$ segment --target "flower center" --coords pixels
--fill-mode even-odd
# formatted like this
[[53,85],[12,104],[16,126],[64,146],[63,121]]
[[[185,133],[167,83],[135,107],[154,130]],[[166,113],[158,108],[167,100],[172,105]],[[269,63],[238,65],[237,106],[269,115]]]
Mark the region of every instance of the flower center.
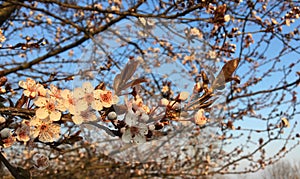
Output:
[[46,124],[42,124],[40,128],[42,130],[40,131],[44,131],[47,130],[48,126]]
[[89,104],[93,102],[94,100],[94,96],[93,95],[89,93],[90,94],[86,94],[85,97],[85,99]]
[[108,92],[105,93],[107,94],[100,94],[101,100],[103,102],[110,103],[108,102],[112,101],[112,92],[108,91]]
[[82,118],[87,119],[90,117],[90,113],[87,109],[86,111],[81,111],[80,115],[81,115]]
[[54,111],[55,110],[55,106],[54,103],[50,102],[48,102],[45,107],[47,108],[45,109],[48,109],[50,111]]
[[132,126],[131,128],[130,126],[130,131],[132,135],[133,136],[134,136],[139,133],[139,128],[137,127]]

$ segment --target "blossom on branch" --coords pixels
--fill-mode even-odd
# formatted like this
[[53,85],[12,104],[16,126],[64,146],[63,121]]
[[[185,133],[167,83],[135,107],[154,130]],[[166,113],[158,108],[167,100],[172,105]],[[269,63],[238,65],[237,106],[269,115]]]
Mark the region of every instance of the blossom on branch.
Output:
[[34,98],[37,96],[46,96],[46,90],[43,85],[39,84],[38,84],[32,79],[27,77],[26,82],[22,81],[19,81],[19,86],[24,89],[23,94],[28,97],[33,99]]
[[74,97],[73,96],[73,92],[72,92],[69,90],[66,89],[61,92],[62,99],[62,103],[63,105],[66,109],[67,110],[71,113],[69,114],[74,114],[75,112],[75,106],[76,102]]
[[5,121],[6,123],[6,119],[4,117],[0,116],[0,124],[4,123]]
[[46,169],[49,165],[49,158],[43,154],[35,154],[32,159],[34,164],[34,167],[38,169],[38,170],[42,170]]
[[130,142],[139,144],[147,142],[146,141],[146,136],[148,132],[148,128],[146,124],[144,123],[139,122],[139,118],[138,117],[132,110],[133,109],[129,109],[125,116],[125,122],[128,126],[127,127],[122,129],[123,134],[122,136],[122,140],[127,143],[131,143]]
[[52,120],[48,119],[50,118],[42,119],[41,119],[36,116],[34,116],[30,121],[31,131],[30,129],[30,134],[31,138],[38,138],[42,142],[52,142],[57,139],[59,138],[60,130],[60,126],[61,125],[52,123]]
[[54,98],[38,97],[34,104],[39,107],[36,111],[36,116],[40,118],[40,119],[44,119],[48,117],[50,117],[50,120],[55,121],[56,121],[60,120],[61,116],[61,112],[57,110],[57,102]]
[[97,120],[97,116],[95,114],[94,110],[93,110],[89,108],[85,110],[76,110],[74,114],[74,116],[72,116],[72,121],[76,124],[78,125],[84,123],[82,122],[91,121],[95,121]]
[[76,104],[75,109],[81,111],[87,110],[90,106],[94,109],[99,111],[103,109],[103,105],[102,105],[101,101],[95,99],[94,94],[94,89],[91,83],[89,82],[84,82],[82,85],[82,87],[75,88],[73,96],[75,100]]
[[27,120],[23,120],[21,126],[16,130],[17,140],[20,141],[26,142],[30,140],[30,122]]
[[114,104],[118,103],[119,99],[118,96],[112,94],[112,92],[108,90],[94,90],[93,94],[94,94],[95,99],[100,99],[101,103],[103,106],[104,107],[108,108],[112,106]]

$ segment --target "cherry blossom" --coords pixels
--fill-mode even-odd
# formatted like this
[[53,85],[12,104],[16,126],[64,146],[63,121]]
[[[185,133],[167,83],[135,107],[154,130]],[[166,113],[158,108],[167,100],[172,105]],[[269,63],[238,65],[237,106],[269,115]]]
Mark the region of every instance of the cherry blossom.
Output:
[[23,88],[24,89],[26,89],[23,92],[24,95],[30,98],[35,98],[37,96],[46,96],[46,91],[43,85],[39,84],[36,83],[33,79],[29,78],[28,79],[27,77],[26,82],[22,81],[19,81],[19,86]]
[[34,104],[39,107],[36,111],[36,114],[38,118],[44,119],[48,117],[49,116],[51,121],[56,121],[60,120],[61,116],[61,112],[57,110],[57,102],[54,98],[38,97]]
[[47,91],[50,96],[55,98],[58,99],[62,99],[62,95],[61,91],[63,90],[58,89],[55,85],[51,84],[50,87],[49,91],[48,89]]
[[23,120],[21,126],[22,127],[20,127],[16,130],[17,140],[21,141],[26,142],[30,140],[30,122],[27,120]]
[[41,119],[36,116],[34,116],[30,121],[30,126],[32,127],[30,131],[30,134],[31,138],[37,138],[42,142],[52,142],[58,138],[59,138],[60,130],[60,125],[52,123],[52,122],[49,118],[43,119]]
[[74,114],[74,116],[72,116],[72,119],[74,123],[78,125],[81,124],[86,121],[96,121],[97,119],[97,117],[92,109],[87,109],[83,111],[79,110],[76,110]]
[[34,167],[38,169],[38,170],[42,170],[46,169],[49,165],[49,158],[43,154],[35,154],[32,159],[34,164]]
[[123,134],[122,136],[122,140],[126,143],[131,143],[129,142],[141,144],[146,142],[146,138],[145,136],[148,132],[148,128],[146,124],[138,121],[138,117],[130,108],[125,116],[125,122],[128,126],[127,127],[122,129]]
[[187,99],[189,97],[189,93],[187,92],[182,92],[180,93],[178,98],[183,101]]
[[108,108],[112,106],[114,104],[118,103],[119,99],[118,96],[112,94],[112,92],[108,90],[95,90],[93,94],[96,99],[100,99],[101,103],[103,106],[104,107]]
[[143,113],[148,113],[146,114],[150,113],[150,109],[149,108],[147,105],[144,105],[143,100],[139,95],[136,95],[135,99],[134,99],[131,101],[133,109],[135,110],[137,115],[139,115]]
[[90,106],[94,109],[99,111],[102,110],[103,107],[100,101],[99,100],[95,100],[94,89],[91,83],[89,82],[84,82],[82,86],[83,87],[76,88],[75,87],[73,96],[75,99],[76,104],[75,109],[81,111],[87,110],[89,107]]
[[72,92],[69,90],[66,89],[61,92],[62,99],[62,103],[65,108],[71,113],[69,114],[74,114],[75,112],[75,98],[73,96],[73,92]]

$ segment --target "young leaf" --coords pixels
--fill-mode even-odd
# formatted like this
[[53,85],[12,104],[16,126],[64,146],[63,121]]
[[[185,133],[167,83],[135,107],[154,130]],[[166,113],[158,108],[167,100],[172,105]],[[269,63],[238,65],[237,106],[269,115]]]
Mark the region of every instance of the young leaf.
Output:
[[126,88],[129,87],[127,81],[132,77],[136,70],[139,64],[139,62],[138,61],[130,60],[126,65],[123,70],[122,70],[120,74],[116,75],[115,79],[114,80],[114,85],[113,85],[116,95],[120,95],[120,92]]
[[222,69],[214,81],[212,87],[214,89],[219,89],[217,90],[224,89],[225,87],[225,83],[237,78],[233,78],[232,75],[238,66],[239,62],[239,59],[234,59],[229,61],[222,67]]
[[132,77],[136,70],[139,64],[139,62],[138,61],[130,60],[126,65],[124,69],[122,70],[121,74],[121,78],[122,84],[124,84]]
[[121,81],[121,75],[119,74],[117,74],[114,79],[114,82],[113,87],[116,94],[117,95],[119,95],[120,91],[119,88]]
[[147,82],[147,79],[143,78],[138,78],[140,79],[136,79],[131,81],[127,83],[122,86],[122,89],[127,89],[125,88],[131,87],[144,82]]

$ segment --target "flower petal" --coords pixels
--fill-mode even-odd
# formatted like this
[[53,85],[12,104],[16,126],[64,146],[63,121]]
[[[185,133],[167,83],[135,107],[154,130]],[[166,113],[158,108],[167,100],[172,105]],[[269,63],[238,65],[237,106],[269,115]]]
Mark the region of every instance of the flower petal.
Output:
[[24,89],[27,89],[27,85],[26,82],[22,81],[19,81],[19,86]]
[[39,107],[41,107],[45,106],[48,102],[47,98],[43,97],[38,97],[34,102],[35,105]]
[[39,140],[42,142],[53,142],[54,140],[50,133],[46,132],[41,132],[39,135]]
[[76,88],[74,89],[74,93],[73,97],[77,99],[83,98],[85,94],[85,92],[80,88]]
[[95,90],[94,89],[91,83],[89,82],[84,82],[82,86],[82,90],[83,89],[85,93],[91,93]]
[[102,104],[99,100],[95,100],[92,102],[92,106],[91,107],[96,110],[99,111],[101,111],[103,108]]
[[40,108],[36,110],[36,116],[41,119],[44,119],[48,117],[49,115],[48,110],[47,110],[44,108]]
[[88,103],[84,100],[77,100],[75,103],[75,110],[78,111],[83,111],[88,109]]
[[138,134],[136,135],[135,135],[133,139],[135,143],[140,144],[147,142],[146,141],[146,137],[144,135]]
[[57,111],[52,111],[50,114],[50,120],[55,121],[59,121],[61,117],[61,112]]
[[132,139],[132,136],[129,128],[127,129],[126,129],[122,136],[122,141],[124,141],[126,143],[130,143]]
[[128,110],[127,114],[125,116],[125,123],[130,126],[135,126],[137,123],[137,119],[138,119],[134,112],[132,110]]
[[95,99],[100,99],[100,95],[102,92],[102,90],[97,89],[99,90],[94,90],[93,93]]
[[83,118],[79,115],[74,115],[72,118],[73,122],[78,125],[82,123],[83,122]]
[[33,128],[35,129],[31,129],[30,132],[30,136],[32,139],[36,139],[34,138],[38,137],[39,133],[40,132],[38,128]]

